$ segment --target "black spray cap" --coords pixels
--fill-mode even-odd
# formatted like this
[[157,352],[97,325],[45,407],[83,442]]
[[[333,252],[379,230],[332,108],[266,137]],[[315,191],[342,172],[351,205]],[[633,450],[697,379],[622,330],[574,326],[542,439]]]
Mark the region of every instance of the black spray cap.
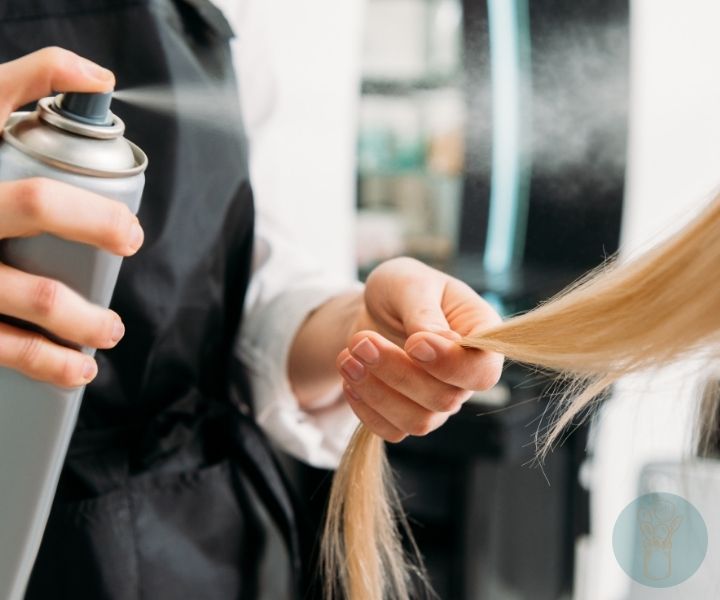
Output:
[[91,93],[69,92],[63,94],[60,99],[56,104],[58,111],[70,119],[91,125],[104,126],[112,125],[113,121],[112,116],[109,110],[112,99],[112,92],[100,93]]

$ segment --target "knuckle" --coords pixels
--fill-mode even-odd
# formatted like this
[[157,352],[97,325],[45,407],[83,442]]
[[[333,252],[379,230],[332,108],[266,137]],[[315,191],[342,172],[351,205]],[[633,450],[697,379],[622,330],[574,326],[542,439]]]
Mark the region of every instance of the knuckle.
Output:
[[481,370],[476,383],[476,389],[480,391],[488,390],[494,387],[499,382],[502,372],[502,366],[500,361],[491,361]]
[[127,245],[128,239],[127,239],[130,222],[132,215],[130,211],[124,204],[117,202],[113,202],[109,207],[107,219],[108,236],[116,245],[121,246]]
[[468,365],[460,361],[445,361],[443,365],[442,378],[443,381],[452,382],[456,385],[462,385],[462,382],[468,380]]
[[40,50],[39,52],[45,65],[53,69],[63,69],[74,56],[72,52],[58,46],[49,46]]
[[453,412],[458,410],[466,398],[466,393],[462,390],[451,390],[438,395],[436,399],[436,405],[439,412]]
[[99,325],[87,331],[82,342],[83,344],[92,348],[107,348],[113,345],[110,341],[110,337],[109,333],[110,328],[105,324],[101,322]]
[[46,317],[52,314],[56,305],[59,291],[59,284],[55,281],[49,279],[41,278],[34,284],[34,288],[32,292],[31,303],[31,307],[34,312],[40,316]]
[[17,359],[17,365],[23,372],[32,373],[38,371],[40,358],[42,351],[43,338],[38,334],[31,334],[21,344]]
[[404,369],[393,369],[387,372],[387,376],[390,381],[392,387],[399,390],[407,389],[411,387],[412,379],[411,375]]
[[384,440],[392,443],[396,443],[407,437],[407,434],[394,427],[377,415],[369,414],[371,415],[364,414],[366,415],[359,416],[367,428],[375,434]]
[[100,309],[93,305],[84,305],[82,308],[82,327],[76,329],[76,334],[71,340],[75,342],[91,348],[100,348],[107,349],[116,346],[120,340],[117,336],[115,328],[116,323],[122,323],[116,312],[106,309]]
[[413,422],[408,430],[412,435],[419,436],[424,436],[430,433],[434,429],[432,420],[429,416],[425,416]]
[[21,216],[25,217],[31,220],[37,220],[43,217],[45,210],[45,203],[52,183],[49,179],[42,177],[34,177],[17,182],[16,187],[16,201],[17,209]]
[[2,122],[4,123],[8,116],[12,113],[15,107],[10,96],[0,99],[0,118],[2,118]]
[[66,351],[63,355],[57,374],[57,384],[64,387],[71,387],[77,383],[77,370],[75,362],[72,358],[70,353]]
[[494,387],[497,383],[500,377],[496,377],[488,375],[479,379],[476,384],[477,391],[485,391],[489,390]]
[[416,310],[415,314],[418,319],[427,319],[429,320],[436,319],[437,315],[437,309],[427,306],[423,306]]

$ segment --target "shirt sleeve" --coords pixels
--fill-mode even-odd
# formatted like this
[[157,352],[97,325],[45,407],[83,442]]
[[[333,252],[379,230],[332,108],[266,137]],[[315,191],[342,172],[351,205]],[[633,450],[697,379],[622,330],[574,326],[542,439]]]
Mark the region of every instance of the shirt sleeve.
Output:
[[290,386],[287,367],[290,346],[299,328],[311,312],[334,296],[354,290],[363,290],[360,283],[328,275],[297,245],[292,243],[292,234],[267,212],[259,211],[256,225],[253,272],[245,303],[244,320],[236,347],[236,354],[246,367],[250,377],[256,420],[273,442],[291,455],[313,466],[321,468],[336,468],[358,422],[354,414],[343,398],[340,384],[324,398],[318,398],[317,408],[311,411],[302,410]]
[[[310,412],[301,410],[290,386],[287,373],[288,352],[293,338],[309,314],[333,296],[363,287],[349,275],[354,272],[352,229],[355,179],[354,170],[356,102],[360,76],[359,44],[362,0],[308,4],[286,0],[270,2],[263,0],[214,0],[230,19],[238,36],[232,42],[244,123],[249,143],[251,180],[257,207],[253,273],[244,308],[244,319],[235,352],[250,374],[256,420],[277,446],[299,459],[317,467],[336,467],[358,420],[342,398],[340,387],[315,403],[318,408]],[[305,43],[316,31],[323,45]],[[289,18],[277,20],[278,11]]]

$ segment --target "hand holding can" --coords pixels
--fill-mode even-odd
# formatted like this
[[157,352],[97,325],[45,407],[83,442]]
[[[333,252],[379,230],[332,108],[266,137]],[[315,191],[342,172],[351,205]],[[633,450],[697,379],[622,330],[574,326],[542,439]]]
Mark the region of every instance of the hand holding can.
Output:
[[[5,242],[0,255],[0,315],[4,316],[0,325],[0,366],[18,371],[31,378],[66,387],[81,386],[96,377],[97,369],[93,356],[79,351],[80,347],[111,348],[123,337],[124,326],[119,315],[90,301],[80,290],[47,275],[26,272],[17,265],[10,266],[10,255],[18,255],[17,244],[9,248]],[[18,138],[11,120],[8,124],[3,147],[9,146],[0,160],[0,179],[10,181],[0,181],[0,240],[27,239],[38,236],[47,236],[97,247],[116,256],[128,256],[135,253],[143,243],[143,231],[128,202],[109,198],[90,189],[92,185],[83,185],[82,173],[72,173],[56,163],[51,164],[41,156],[32,155],[38,148],[23,148],[28,132],[21,144],[11,144]],[[70,52],[57,48],[47,48],[0,66],[0,124],[5,125],[12,110],[53,90],[68,90],[91,93],[109,92],[115,82],[111,72]],[[43,121],[42,125],[58,137],[64,133],[61,128]],[[36,177],[15,179],[14,175],[24,176],[34,172]],[[18,324],[27,323],[37,327],[23,327]],[[17,149],[28,153],[19,157]]]
[[[0,66],[0,121],[4,126],[0,148],[0,456],[14,458],[0,462],[0,487],[3,491],[3,509],[0,513],[0,539],[13,553],[0,558],[0,596],[12,600],[21,598],[37,553],[86,386],[96,376],[95,349],[114,347],[125,332],[120,316],[108,309],[124,256],[136,253],[145,237],[137,219],[147,159],[142,150],[124,138],[124,123],[109,111],[113,74],[70,52],[50,48]],[[55,90],[69,90],[64,94],[39,99],[35,112],[9,113],[17,107]]]

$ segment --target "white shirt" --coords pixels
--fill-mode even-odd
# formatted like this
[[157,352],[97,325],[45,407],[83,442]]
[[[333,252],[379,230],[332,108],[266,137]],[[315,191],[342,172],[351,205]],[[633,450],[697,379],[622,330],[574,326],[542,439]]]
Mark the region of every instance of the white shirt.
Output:
[[299,328],[310,312],[332,297],[353,288],[362,289],[362,285],[329,276],[297,245],[288,240],[289,233],[283,232],[282,225],[265,214],[260,214],[257,219],[253,274],[246,299],[243,325],[236,347],[237,354],[248,370],[253,393],[256,420],[261,427],[280,448],[299,459],[317,467],[335,468],[358,422],[342,396],[340,384],[325,398],[318,399],[318,409],[308,412],[301,410],[289,383],[287,365],[290,346]]
[[[296,212],[309,206],[319,213],[332,215],[333,222],[328,224],[314,216],[315,226],[340,231],[349,248],[353,245],[350,237],[354,169],[353,66],[347,65],[347,73],[331,80],[330,86],[343,89],[344,93],[319,102],[315,99],[298,111],[297,98],[304,93],[302,81],[290,80],[294,75],[286,60],[293,57],[294,48],[278,49],[278,39],[286,39],[285,32],[272,32],[278,27],[271,14],[293,6],[284,0],[273,0],[272,7],[266,4],[269,0],[216,0],[215,4],[225,12],[237,35],[233,47],[244,118],[249,141],[250,167],[257,214],[252,277],[246,299],[242,329],[236,345],[236,353],[248,370],[257,422],[275,444],[293,456],[316,467],[335,468],[359,421],[342,397],[340,384],[325,398],[317,398],[317,409],[310,412],[301,410],[290,386],[287,363],[290,346],[299,328],[310,313],[335,295],[362,287],[351,275],[351,268],[337,269],[338,264],[350,266],[352,261],[349,250],[344,260],[342,247],[325,248],[328,269],[307,250],[314,240],[301,240],[302,215]],[[336,124],[344,122],[345,131],[332,130],[325,144],[334,146],[336,155],[345,151],[340,168],[329,161],[317,162],[299,152],[287,152],[294,145],[302,147],[305,129],[314,122],[308,111],[315,111],[323,117],[332,113]],[[309,191],[308,178],[324,178],[332,181],[328,189]],[[331,6],[318,3],[302,9],[303,13],[324,11]],[[347,219],[343,219],[337,203],[341,198],[346,204]],[[322,195],[334,203],[318,210]],[[346,57],[360,50],[346,44]],[[343,170],[347,172],[344,179],[331,179]],[[327,64],[317,64],[317,69],[327,69]],[[327,240],[328,245],[339,246],[335,241]],[[351,15],[343,20],[350,26]],[[297,183],[293,185],[293,168]]]

